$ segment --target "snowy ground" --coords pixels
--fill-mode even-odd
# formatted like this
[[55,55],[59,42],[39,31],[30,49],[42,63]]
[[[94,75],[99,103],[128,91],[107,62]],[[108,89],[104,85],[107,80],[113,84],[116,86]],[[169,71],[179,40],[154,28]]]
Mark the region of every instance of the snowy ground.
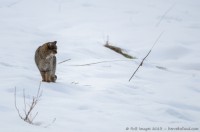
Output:
[[[170,127],[189,127],[200,128],[200,36],[200,0],[194,0],[92,0],[0,0],[0,73],[0,132],[11,132],[15,131],[24,132],[53,132],[57,131],[62,132],[125,132],[127,127],[161,127],[164,129]],[[38,70],[34,62],[34,53],[38,46],[46,42],[58,40],[58,49],[57,60],[60,62],[66,59],[72,59],[70,61],[57,65],[57,74],[58,78],[57,83],[42,83],[43,95],[34,112],[40,112],[34,121],[41,126],[30,125],[20,119],[14,106],[14,88],[17,87],[17,101],[19,109],[23,114],[23,89],[25,89],[27,102],[31,97],[36,95],[41,78]],[[127,59],[120,55],[104,47],[107,34],[111,43],[124,49],[130,54],[138,58],[133,60]],[[129,83],[128,80],[143,58],[147,53],[159,35],[163,31],[165,32],[143,65],[139,70],[134,78]],[[74,66],[78,65],[103,61],[112,61],[114,60],[121,60],[116,61],[87,66]],[[46,129],[45,127],[53,121],[56,117],[56,121]]]

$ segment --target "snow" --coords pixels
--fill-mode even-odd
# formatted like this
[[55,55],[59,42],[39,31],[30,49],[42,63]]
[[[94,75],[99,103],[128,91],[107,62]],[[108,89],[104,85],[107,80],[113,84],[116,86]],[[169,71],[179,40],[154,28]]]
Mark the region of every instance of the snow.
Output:
[[[0,98],[0,127],[2,132],[11,132],[15,131],[26,132],[53,132],[58,131],[62,132],[66,131],[73,132],[125,132],[127,127],[141,127],[145,128],[160,127],[168,129],[168,127],[189,127],[200,128],[200,90],[199,86],[200,78],[200,39],[199,35],[200,31],[200,15],[199,13],[200,1],[196,0],[97,0],[72,0],[74,1],[64,0],[0,0],[0,34],[1,38],[0,51]],[[39,113],[35,120],[36,125],[31,125],[20,119],[14,105],[14,88],[17,87],[17,104],[22,114],[24,109],[23,96],[23,89],[25,89],[27,103],[31,101],[32,96],[36,96],[41,79],[39,72],[34,61],[34,54],[37,47],[46,42],[58,40],[58,48],[57,61],[60,62],[67,59],[72,60],[57,65],[57,73],[58,79],[56,83],[46,83],[42,82],[41,87],[43,94],[40,101],[36,107],[34,113]],[[108,35],[109,41],[114,45],[122,48],[137,59],[131,60],[124,57],[104,47]],[[134,71],[148,52],[159,35],[163,30],[164,33],[134,78],[129,83],[128,80]],[[77,66],[90,63],[101,62],[104,61],[112,61],[84,66]]]

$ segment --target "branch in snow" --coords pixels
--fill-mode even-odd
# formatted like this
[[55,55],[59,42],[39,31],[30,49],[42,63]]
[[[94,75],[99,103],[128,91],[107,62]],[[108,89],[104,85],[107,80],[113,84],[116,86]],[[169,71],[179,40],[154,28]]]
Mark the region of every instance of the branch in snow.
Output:
[[33,124],[34,125],[33,121],[36,117],[38,115],[38,111],[33,117],[31,116],[33,112],[32,112],[39,101],[40,97],[41,99],[42,93],[42,92],[40,88],[41,86],[41,81],[38,89],[37,95],[35,98],[33,95],[32,101],[28,109],[27,106],[25,98],[25,90],[23,90],[24,106],[24,115],[21,114],[20,111],[17,106],[16,91],[16,86],[15,89],[14,98],[15,96],[14,100],[15,98],[15,107],[17,111],[20,118],[26,122],[30,124]]
[[142,61],[132,75],[129,80],[130,83],[131,80],[139,69],[143,64],[144,61],[148,56],[149,55],[156,44],[161,37],[164,32],[160,33],[160,34],[154,43],[152,47],[145,57],[144,57]]

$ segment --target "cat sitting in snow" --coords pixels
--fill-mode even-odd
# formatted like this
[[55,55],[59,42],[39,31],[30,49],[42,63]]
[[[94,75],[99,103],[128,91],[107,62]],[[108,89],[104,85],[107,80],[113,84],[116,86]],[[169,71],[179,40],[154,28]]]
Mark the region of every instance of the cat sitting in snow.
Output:
[[57,78],[56,74],[55,76],[56,68],[56,58],[55,54],[57,54],[57,44],[56,46],[57,41],[53,41],[55,42],[48,42],[39,47],[38,48],[35,53],[35,62],[39,70],[42,77],[42,81],[47,82],[55,82]]

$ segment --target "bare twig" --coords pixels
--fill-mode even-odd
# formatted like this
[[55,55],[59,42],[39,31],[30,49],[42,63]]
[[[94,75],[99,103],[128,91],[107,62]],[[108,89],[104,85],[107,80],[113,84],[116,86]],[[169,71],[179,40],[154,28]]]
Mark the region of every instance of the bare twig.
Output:
[[32,123],[38,114],[38,111],[32,119],[31,121]]
[[[25,90],[23,89],[24,106],[24,116],[21,115],[19,110],[17,106],[16,95],[16,87],[15,90],[15,95],[14,93],[15,97],[15,107],[17,111],[20,118],[26,122],[30,124],[34,124],[33,121],[36,117],[38,115],[38,111],[33,118],[31,115],[32,115],[32,112],[35,107],[39,101],[39,99],[42,95],[42,92],[40,88],[41,86],[41,82],[40,82],[36,97],[33,96],[31,104],[26,104],[26,102],[25,98],[26,98],[25,94]],[[27,105],[30,107],[28,108],[27,109]]]
[[114,60],[110,61],[102,61],[90,63],[85,64],[81,64],[77,65],[79,64],[75,65],[69,65],[72,66],[88,66],[102,63],[114,62],[121,61],[132,61],[130,60]]
[[25,116],[27,114],[26,111],[26,106],[25,93],[25,89],[23,89],[23,93],[24,101],[24,110]]
[[72,59],[68,59],[63,61],[62,61],[57,64],[59,64],[63,63]]
[[107,36],[106,45],[109,45],[109,35]]
[[14,95],[15,99],[14,97],[15,103],[15,107],[17,111],[20,118],[23,119],[23,117],[21,115],[19,110],[17,106],[16,93],[16,88],[15,86],[15,91]]
[[147,54],[143,59],[142,61],[132,75],[129,80],[130,83],[131,80],[139,69],[143,64],[144,61],[148,56],[151,52],[154,47],[164,32],[161,32],[160,34],[154,43],[150,50]]
[[30,115],[32,111],[36,105],[38,101],[37,99],[33,97],[32,103],[24,119],[24,121],[29,122],[27,123],[33,124],[33,122],[31,122],[31,117],[30,119],[31,116]]
[[167,9],[159,20],[157,24],[154,26],[158,27],[164,18],[165,18],[168,13],[169,12],[174,8],[175,4],[175,2],[171,7]]
[[[41,80],[39,86],[37,93],[37,99],[42,96],[42,91],[40,91],[41,85]],[[40,95],[39,96],[39,94],[40,94]]]

